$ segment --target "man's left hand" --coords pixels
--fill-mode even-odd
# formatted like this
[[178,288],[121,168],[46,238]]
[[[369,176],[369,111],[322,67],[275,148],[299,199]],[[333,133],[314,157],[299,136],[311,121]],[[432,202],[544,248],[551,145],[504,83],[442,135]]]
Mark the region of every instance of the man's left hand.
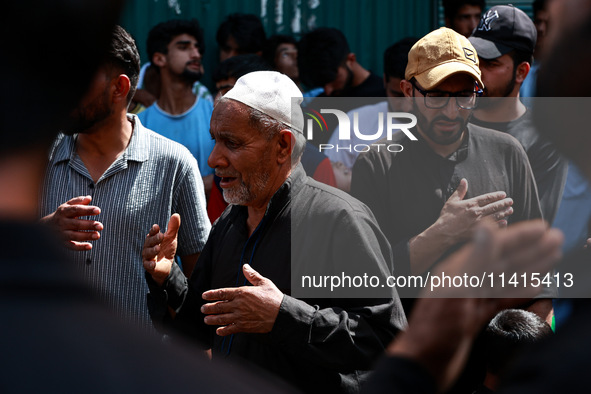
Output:
[[204,292],[202,296],[205,301],[217,301],[202,305],[201,312],[207,315],[204,320],[205,324],[222,326],[216,330],[217,335],[225,336],[240,332],[257,333],[267,333],[271,331],[277,317],[284,295],[275,285],[272,281],[262,276],[246,263],[243,267],[244,276],[254,286],[246,286],[235,288],[223,288]]

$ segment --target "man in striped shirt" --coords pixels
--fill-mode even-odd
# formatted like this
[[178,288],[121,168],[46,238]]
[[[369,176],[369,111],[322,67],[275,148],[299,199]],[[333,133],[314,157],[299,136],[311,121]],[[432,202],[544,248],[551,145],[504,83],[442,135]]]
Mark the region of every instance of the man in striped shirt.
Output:
[[136,116],[127,114],[127,108],[136,88],[139,71],[139,55],[134,41],[124,29],[118,27],[114,32],[108,54],[80,105],[71,115],[70,127],[61,134],[53,145],[46,174],[41,211],[42,221],[55,226],[63,234],[70,257],[102,298],[122,317],[136,325],[150,327],[151,323],[146,304],[147,285],[144,278],[141,253],[145,232],[152,224],[162,222],[174,213],[181,213],[186,220],[179,235],[183,240],[179,251],[184,271],[188,276],[206,240],[211,226],[206,213],[203,185],[196,161],[186,148],[143,127]]

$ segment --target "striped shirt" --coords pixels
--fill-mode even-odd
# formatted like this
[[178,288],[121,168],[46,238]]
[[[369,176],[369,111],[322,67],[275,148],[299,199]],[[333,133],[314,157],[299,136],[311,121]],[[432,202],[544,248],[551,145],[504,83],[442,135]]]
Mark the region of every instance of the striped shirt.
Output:
[[91,204],[100,207],[100,215],[82,218],[100,221],[104,226],[100,239],[92,242],[93,248],[88,251],[66,251],[103,300],[123,318],[138,326],[151,327],[146,300],[148,289],[144,276],[141,252],[146,234],[155,222],[164,230],[172,213],[181,214],[182,224],[179,231],[177,255],[184,256],[200,252],[205,244],[211,226],[206,211],[203,184],[196,161],[186,148],[143,127],[136,115],[128,115],[134,124],[131,140],[123,154],[115,160],[95,184],[87,169],[75,150],[76,136],[59,136],[51,151],[45,180],[41,211],[42,217],[54,212],[58,206],[74,197],[88,195],[92,196]]

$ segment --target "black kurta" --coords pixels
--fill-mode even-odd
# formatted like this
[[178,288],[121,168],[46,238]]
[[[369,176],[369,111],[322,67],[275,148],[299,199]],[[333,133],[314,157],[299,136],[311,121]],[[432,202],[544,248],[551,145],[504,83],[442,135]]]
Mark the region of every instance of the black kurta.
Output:
[[472,117],[471,122],[479,126],[496,130],[510,134],[520,142],[527,154],[537,186],[540,203],[544,219],[550,223],[553,222],[560,203],[567,175],[568,162],[558,152],[552,143],[539,134],[534,127],[531,111],[527,111],[523,116],[511,122],[484,122]]
[[[292,272],[298,272],[302,265],[314,265],[318,262],[332,272],[347,260],[355,260],[365,273],[391,273],[391,252],[387,241],[377,226],[375,219],[367,207],[345,193],[307,178],[300,165],[275,194],[258,229],[249,238],[246,224],[247,207],[230,205],[215,224],[190,280],[185,279],[176,264],[162,291],[150,279],[152,310],[163,316],[166,302],[178,312],[173,325],[214,349],[214,356],[240,357],[261,366],[307,392],[356,392],[375,361],[400,329],[405,328],[406,320],[397,293],[391,290],[392,298],[333,298],[299,299],[292,296]],[[244,263],[248,263],[263,276],[270,279],[285,295],[274,327],[269,334],[238,334],[224,338],[215,335],[213,328],[203,323],[201,294],[206,290],[247,285],[241,269]]]

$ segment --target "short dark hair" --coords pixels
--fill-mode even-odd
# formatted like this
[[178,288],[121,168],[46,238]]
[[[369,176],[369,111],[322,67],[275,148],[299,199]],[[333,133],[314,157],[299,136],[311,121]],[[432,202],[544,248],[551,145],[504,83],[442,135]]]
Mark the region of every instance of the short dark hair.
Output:
[[155,53],[167,54],[168,50],[168,44],[176,37],[182,34],[188,34],[194,37],[197,41],[200,54],[204,54],[205,50],[205,44],[203,36],[203,31],[197,19],[184,20],[178,19],[172,19],[154,26],[149,32],[147,42],[147,49],[149,60],[152,61]]
[[442,4],[444,11],[444,17],[452,20],[456,15],[458,11],[462,6],[466,5],[479,6],[483,12],[485,8],[485,0],[442,0]]
[[547,9],[546,8],[546,0],[535,0],[532,5],[533,13],[534,19],[537,12]]
[[264,47],[262,56],[265,61],[275,69],[275,54],[278,47],[282,44],[292,44],[297,46],[297,41],[294,37],[287,35],[273,35],[267,39]]
[[238,54],[256,53],[263,50],[266,39],[266,34],[262,22],[257,16],[253,14],[234,13],[227,16],[225,20],[220,25],[216,34],[216,40],[219,46],[223,48],[231,35],[238,45]]
[[212,78],[215,83],[232,77],[238,79],[244,75],[256,71],[272,71],[272,67],[259,56],[254,54],[246,54],[244,55],[240,55],[226,59],[221,63],[215,71]]
[[384,61],[383,66],[387,82],[390,77],[404,79],[405,77],[405,72],[408,61],[408,53],[412,47],[418,40],[418,38],[412,37],[407,37],[398,41],[386,49],[384,53]]
[[533,53],[526,51],[513,50],[507,53],[511,58],[512,58],[515,70],[517,66],[523,62],[526,62],[532,65],[534,60]]
[[488,370],[495,374],[502,372],[504,367],[526,346],[537,342],[553,333],[549,325],[538,316],[531,312],[519,309],[509,309],[500,312],[492,319],[485,331],[484,336],[484,345],[486,352]]
[[333,28],[318,28],[302,36],[298,48],[298,65],[302,82],[310,88],[315,87],[322,86],[335,80],[337,76],[338,67],[342,65],[345,61],[350,52],[349,45],[345,36],[340,30]]
[[121,70],[127,75],[130,80],[130,90],[127,97],[128,105],[134,96],[138,83],[140,68],[140,56],[135,41],[127,31],[117,24],[113,30],[107,53],[103,64],[108,67],[112,67]]

